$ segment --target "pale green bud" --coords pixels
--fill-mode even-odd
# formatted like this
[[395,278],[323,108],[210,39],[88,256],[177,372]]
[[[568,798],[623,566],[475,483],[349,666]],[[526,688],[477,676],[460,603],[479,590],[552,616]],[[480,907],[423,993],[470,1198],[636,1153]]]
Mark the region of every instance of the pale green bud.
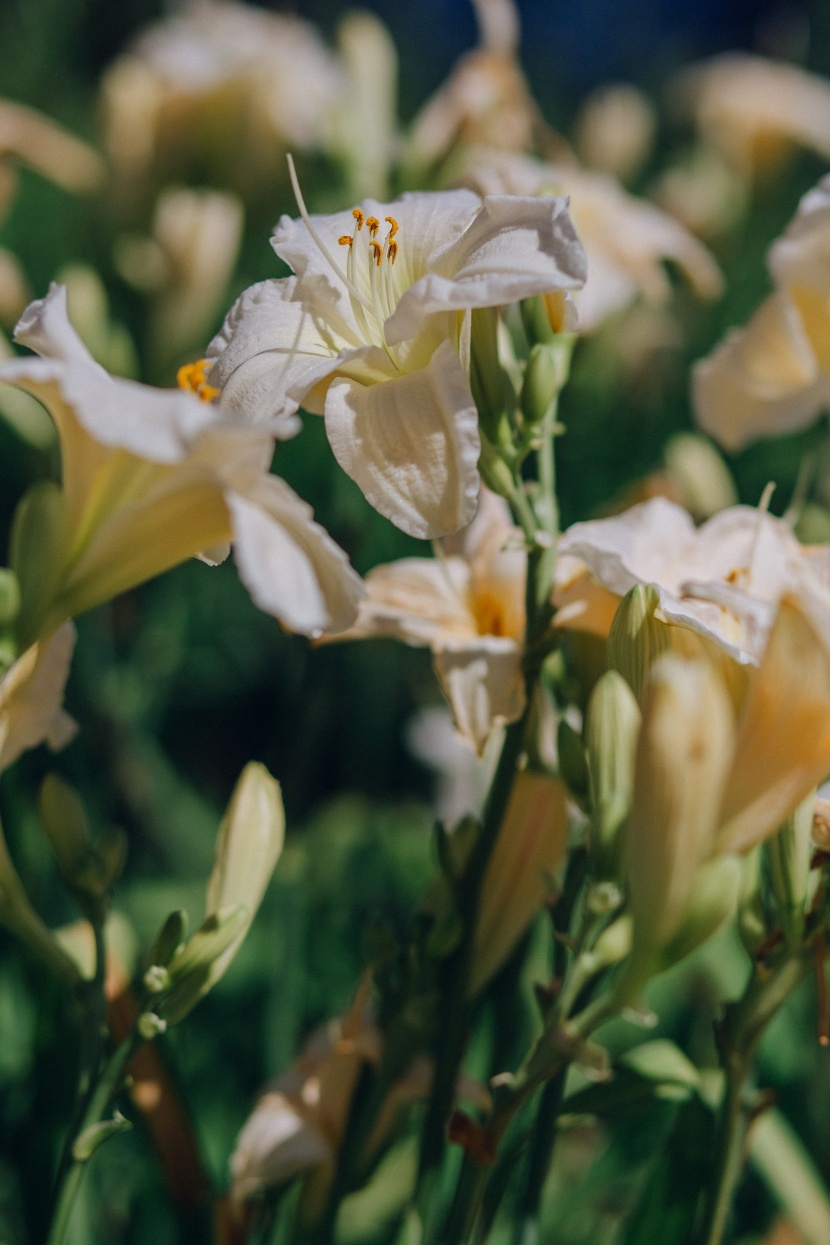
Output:
[[723,856],[709,862],[699,869],[682,923],[672,938],[660,951],[660,968],[667,968],[688,955],[706,941],[734,915],[740,894],[742,879],[742,861],[736,856]]
[[70,526],[64,493],[55,482],[45,481],[31,487],[19,503],[14,518],[11,539],[11,564],[20,586],[21,599],[16,628],[21,648],[27,647],[40,637],[50,608],[59,592],[67,563]]
[[0,626],[6,626],[14,622],[20,607],[20,586],[16,575],[10,569],[0,568]]
[[767,942],[769,934],[763,902],[760,891],[760,874],[761,848],[756,848],[740,857],[742,867],[741,884],[738,898],[737,927],[740,938],[749,955],[754,958],[762,946]]
[[188,922],[187,913],[183,910],[178,910],[171,913],[166,919],[156,939],[150,954],[151,965],[166,967],[174,955],[184,942],[187,932]]
[[763,847],[771,890],[774,896],[782,931],[788,943],[797,945],[802,939],[810,866],[813,851],[812,833],[815,793],[813,789],[801,803],[776,834],[766,841]]
[[250,923],[250,915],[245,907],[238,905],[223,909],[208,916],[202,925],[173,956],[168,967],[172,985],[169,993],[159,1001],[157,1012],[170,1026],[179,1023],[211,988],[222,974],[218,968],[229,950],[233,953],[238,947]]
[[618,875],[620,863],[621,832],[630,809],[633,789],[636,746],[643,717],[634,695],[625,679],[616,671],[610,670],[601,677],[591,695],[588,706],[586,724],[587,757],[592,834],[590,843],[592,872],[595,876],[612,878]]
[[139,1016],[136,1026],[139,1033],[144,1039],[148,1041],[165,1033],[168,1027],[168,1022],[157,1014],[149,1012]]
[[92,850],[92,839],[85,808],[76,790],[52,772],[45,779],[40,789],[38,805],[41,822],[51,846],[60,871],[72,886],[80,871],[88,865]]
[[153,964],[145,972],[142,980],[145,988],[149,994],[156,994],[161,993],[170,988],[172,981],[168,969],[161,965]]
[[654,585],[646,584],[633,587],[621,601],[611,626],[608,639],[608,663],[611,669],[619,671],[633,691],[638,701],[642,705],[651,666],[658,657],[670,648],[669,625],[655,616],[659,606],[659,594]]
[[526,335],[531,346],[537,343],[552,343],[556,338],[544,300],[540,295],[523,300],[520,304],[522,322]]
[[490,490],[504,497],[509,497],[513,493],[515,485],[513,472],[499,451],[486,436],[482,434],[480,455],[478,467],[483,481]]
[[665,448],[664,457],[668,473],[677,490],[684,505],[697,521],[702,521],[721,511],[737,504],[739,499],[733,479],[720,453],[708,439],[693,433],[683,432],[672,437]]
[[520,398],[521,409],[525,420],[531,427],[539,425],[544,421],[557,397],[565,380],[561,360],[555,346],[550,346],[538,344],[533,347],[527,360]]
[[481,430],[490,441],[497,443],[501,440],[498,430],[500,421],[511,403],[507,379],[499,362],[498,339],[498,312],[493,308],[474,309],[471,315],[470,370],[470,382],[472,394],[478,411]]

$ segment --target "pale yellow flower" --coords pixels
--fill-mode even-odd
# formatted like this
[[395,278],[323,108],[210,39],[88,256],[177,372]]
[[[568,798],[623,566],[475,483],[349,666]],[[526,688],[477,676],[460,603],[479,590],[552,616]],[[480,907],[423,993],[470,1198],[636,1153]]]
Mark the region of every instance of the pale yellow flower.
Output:
[[587,168],[611,174],[622,182],[627,182],[638,174],[649,158],[656,131],[657,118],[654,106],[646,95],[630,83],[612,83],[597,89],[588,96],[581,107],[576,126],[576,145],[581,161]]
[[331,117],[344,92],[344,74],[335,54],[327,48],[311,24],[298,17],[227,0],[192,0],[175,14],[147,28],[105,74],[102,86],[106,146],[116,171],[132,185],[155,173],[164,181],[181,177],[181,169],[201,153],[235,183],[246,185],[284,173],[278,150],[317,150],[326,144]]
[[659,496],[611,518],[576,523],[561,536],[555,599],[559,607],[557,625],[607,635],[618,601],[637,584],[653,584],[658,591],[661,615],[666,622],[690,629],[707,638],[741,664],[757,664],[766,642],[778,602],[787,591],[797,593],[801,587],[830,585],[830,560],[824,550],[801,546],[786,523],[760,510],[738,505],[720,512],[697,529],[686,510]]
[[482,489],[478,513],[472,524],[454,540],[446,542],[435,558],[409,558],[374,568],[366,578],[367,597],[361,604],[356,624],[340,638],[347,639],[381,635],[393,636],[409,644],[430,647],[439,680],[452,710],[457,730],[481,753],[494,726],[518,719],[525,706],[522,654],[525,626],[526,555],[518,531],[512,526],[505,501]]
[[696,365],[693,376],[695,412],[699,425],[726,449],[735,450],[760,437],[786,433],[808,426],[830,402],[830,187],[830,178],[825,178],[801,200],[795,219],[769,252],[769,265],[776,287],[744,328],[731,330],[716,351]]
[[13,545],[22,564],[14,566],[24,588],[19,630],[25,643],[53,630],[59,623],[199,553],[214,562],[225,556],[232,540],[240,573],[255,601],[291,629],[311,633],[347,627],[354,619],[362,587],[343,553],[312,518],[310,510],[283,481],[268,472],[274,441],[268,432],[230,422],[216,406],[189,393],[159,390],[109,376],[91,357],[68,321],[64,288],[55,286],[47,297],[31,306],[18,326],[17,339],[43,356],[19,358],[0,368],[0,379],[21,387],[42,401],[55,421],[61,441],[62,486],[42,484],[21,502]]
[[687,660],[672,654],[659,658],[652,668],[637,751],[633,797],[626,832],[628,882],[637,942],[664,946],[680,928],[701,878],[701,870],[719,858],[748,851],[772,836],[830,770],[830,596],[817,590],[782,600],[757,669],[751,670],[736,711],[733,688],[726,686],[717,667],[704,660]]
[[151,237],[122,237],[115,254],[122,276],[151,297],[149,334],[156,357],[176,362],[206,336],[213,327],[236,264],[244,221],[243,205],[237,196],[223,192],[169,186],[162,192],[156,204]]
[[62,748],[72,739],[77,729],[74,720],[63,710],[63,696],[75,641],[75,630],[71,623],[66,623],[53,634],[30,646],[13,664],[0,679],[0,772],[14,763],[23,752],[45,741],[54,750]]
[[805,147],[826,158],[830,158],[830,83],[796,66],[743,53],[727,53],[685,70],[675,83],[674,92],[678,104],[692,114],[705,141],[719,151],[743,174],[749,174],[769,163],[777,162],[793,146]]
[[672,289],[663,265],[668,262],[678,266],[699,296],[712,299],[722,292],[722,276],[712,254],[681,223],[651,203],[628,194],[614,177],[568,164],[554,166],[533,157],[480,148],[467,153],[462,179],[480,193],[532,195],[557,193],[569,195],[569,211],[587,256],[588,275],[583,288],[576,298],[580,328],[588,332],[639,296],[658,305],[665,303]]

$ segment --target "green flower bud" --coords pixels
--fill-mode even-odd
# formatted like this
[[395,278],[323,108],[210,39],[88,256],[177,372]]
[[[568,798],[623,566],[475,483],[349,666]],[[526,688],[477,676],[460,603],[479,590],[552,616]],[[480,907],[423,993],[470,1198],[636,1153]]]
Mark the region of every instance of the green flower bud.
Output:
[[92,839],[85,808],[76,790],[53,773],[46,776],[40,790],[38,804],[41,822],[54,854],[57,865],[70,886],[73,887],[80,872],[88,866],[92,851]]
[[552,326],[544,300],[540,295],[523,300],[520,304],[522,322],[526,335],[531,346],[537,343],[550,343],[556,340],[556,334]]
[[769,935],[764,907],[760,891],[760,874],[761,848],[756,848],[740,858],[742,865],[742,873],[740,890],[738,898],[737,927],[740,938],[749,955],[754,958],[762,946],[767,942]]
[[684,958],[706,941],[734,914],[740,893],[742,878],[742,861],[736,856],[724,856],[711,861],[701,867],[697,874],[691,896],[681,925],[667,944],[662,948],[659,959],[660,970],[664,969]]
[[508,380],[499,362],[498,341],[498,312],[493,308],[474,309],[471,316],[470,373],[471,390],[478,411],[481,430],[488,439],[495,443],[500,441],[498,430],[499,424],[505,412],[513,406],[513,398]]
[[642,705],[650,670],[654,661],[671,647],[669,625],[655,616],[659,606],[659,594],[654,585],[646,584],[633,587],[622,600],[612,623],[608,640],[608,663],[611,668],[620,672],[633,691],[638,701]]
[[534,427],[543,423],[560,391],[565,379],[560,354],[554,345],[548,346],[539,344],[533,347],[527,361],[520,399],[522,413],[528,425]]
[[21,598],[16,628],[21,648],[25,648],[38,639],[46,623],[49,610],[60,590],[67,562],[70,526],[64,493],[55,482],[44,481],[31,487],[16,508],[11,537],[11,564],[19,582]]
[[774,897],[782,931],[787,942],[794,946],[801,942],[808,889],[808,879],[812,854],[812,830],[815,793],[813,789],[775,835],[766,841],[763,848],[770,886]]
[[6,626],[14,622],[20,607],[20,586],[16,575],[10,569],[0,568],[0,626]]
[[183,909],[171,913],[166,919],[156,939],[150,954],[151,965],[166,967],[183,943],[187,933],[188,921],[187,914]]
[[481,449],[478,467],[483,481],[490,490],[504,497],[509,497],[513,493],[515,485],[513,472],[498,449],[494,446],[486,436],[482,434],[481,439]]
[[636,747],[642,720],[642,715],[631,688],[617,671],[609,670],[596,684],[588,704],[586,732],[591,821],[591,871],[595,877],[612,878],[618,876],[620,865],[621,832],[630,809],[633,789]]

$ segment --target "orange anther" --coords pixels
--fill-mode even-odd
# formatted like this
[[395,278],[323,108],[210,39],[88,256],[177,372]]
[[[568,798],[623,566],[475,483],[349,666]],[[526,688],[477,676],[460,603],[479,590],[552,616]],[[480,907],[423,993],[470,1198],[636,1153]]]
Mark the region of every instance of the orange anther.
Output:
[[387,244],[387,257],[390,263],[394,265],[398,252],[398,243],[395,241],[390,239]]
[[211,364],[208,359],[201,359],[192,363],[184,365],[177,370],[177,384],[183,390],[191,392],[205,402],[209,402],[218,397],[220,390],[207,382],[206,373]]
[[347,246],[351,247],[353,243],[353,237],[350,235],[343,235],[338,238],[339,245],[343,246]]
[[358,231],[362,229],[365,217],[364,214],[360,208],[355,208],[352,212],[353,217],[356,221]]
[[374,241],[370,243],[370,248],[375,258],[376,265],[380,266],[382,259],[383,253],[381,245]]
[[398,231],[399,227],[398,223],[395,218],[386,215],[385,220],[390,226],[388,237],[388,240],[393,239]]
[[371,216],[366,219],[366,224],[373,239],[376,236],[379,229],[379,221],[375,216]]

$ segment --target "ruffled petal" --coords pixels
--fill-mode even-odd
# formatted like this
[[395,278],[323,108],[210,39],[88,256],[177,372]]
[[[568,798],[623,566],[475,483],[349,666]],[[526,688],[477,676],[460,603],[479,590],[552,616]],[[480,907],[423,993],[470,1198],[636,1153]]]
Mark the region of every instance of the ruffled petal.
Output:
[[391,345],[413,337],[427,314],[501,305],[537,294],[582,287],[587,276],[585,253],[569,218],[566,199],[551,197],[489,196],[462,237],[431,258],[431,270],[402,294],[395,312],[385,323],[386,341]]
[[288,422],[311,388],[336,369],[341,350],[363,344],[352,338],[346,341],[344,325],[323,319],[311,277],[301,286],[294,277],[258,283],[245,291],[230,310],[222,328],[208,348],[207,357],[212,363],[208,381],[221,390],[223,408],[251,423],[267,422],[275,431],[297,431],[296,420]]
[[252,483],[244,495],[229,491],[226,498],[232,521],[235,557],[241,578],[258,606],[277,617],[288,629],[304,634],[316,635],[325,631],[342,632],[354,622],[364,590],[362,581],[352,569],[345,554],[322,527],[314,521],[311,508],[296,495],[285,482],[274,476],[265,476]]
[[470,576],[468,565],[459,556],[440,559],[408,558],[374,568],[365,579],[366,597],[361,603],[356,624],[342,638],[347,639],[381,635],[393,636],[413,645],[431,645],[453,637],[473,637],[477,634],[476,623],[467,604]]
[[371,504],[404,532],[419,538],[432,538],[456,531],[470,522],[476,513],[479,482],[477,466],[480,448],[476,410],[466,376],[450,342],[444,342],[422,370],[366,387],[339,376],[329,387],[325,408],[326,428],[333,453],[344,470],[357,483]]

